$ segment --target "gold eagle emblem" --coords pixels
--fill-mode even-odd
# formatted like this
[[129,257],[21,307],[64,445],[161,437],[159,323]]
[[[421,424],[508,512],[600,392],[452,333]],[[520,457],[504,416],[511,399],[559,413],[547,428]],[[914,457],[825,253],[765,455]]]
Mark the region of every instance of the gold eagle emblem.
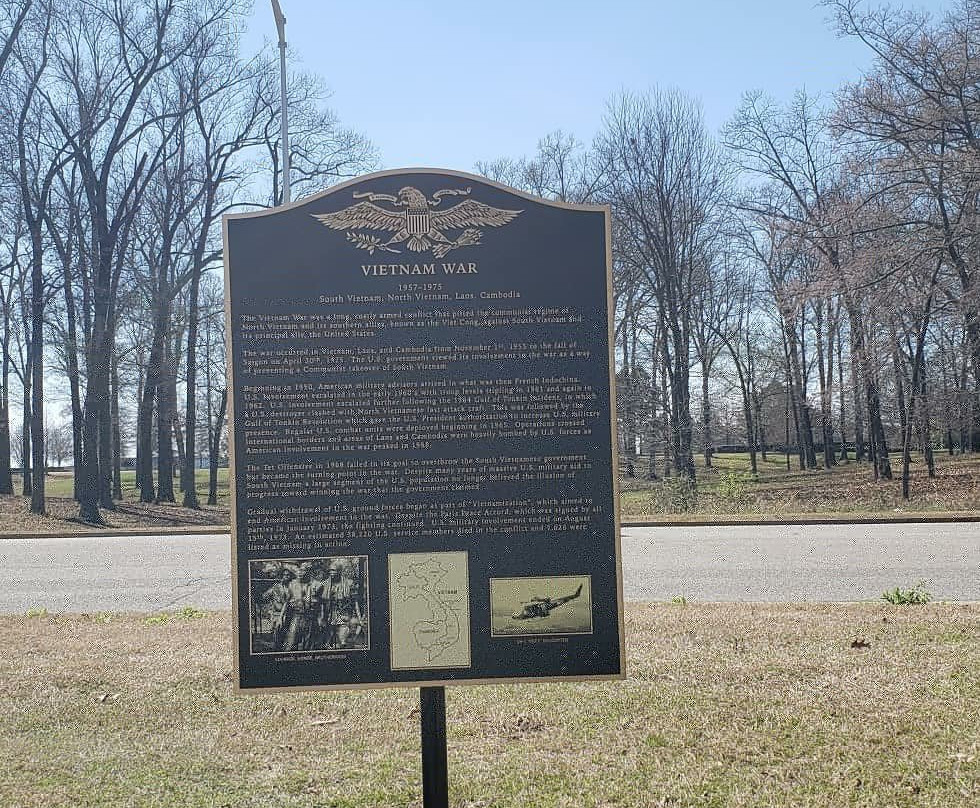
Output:
[[[420,253],[430,250],[439,259],[458,247],[480,245],[482,237],[481,227],[502,227],[524,211],[499,209],[472,199],[467,199],[444,210],[436,210],[445,196],[468,196],[472,189],[458,190],[445,189],[436,192],[431,199],[414,187],[406,186],[396,195],[354,191],[353,198],[364,200],[335,213],[310,214],[325,226],[338,231],[347,231],[347,240],[372,254],[376,251],[401,253],[395,246],[403,243],[409,251]],[[393,234],[386,241],[379,237],[359,230],[385,231]],[[443,231],[463,230],[455,239],[449,238]],[[396,209],[391,210],[374,203],[391,201]]]

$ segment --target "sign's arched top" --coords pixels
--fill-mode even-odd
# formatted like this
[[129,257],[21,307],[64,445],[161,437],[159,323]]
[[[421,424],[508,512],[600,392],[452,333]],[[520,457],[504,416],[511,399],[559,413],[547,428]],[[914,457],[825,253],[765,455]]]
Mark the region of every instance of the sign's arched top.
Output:
[[407,191],[419,190],[410,186],[414,175],[424,175],[432,177],[442,177],[470,186],[479,185],[505,192],[533,203],[563,209],[600,212],[609,210],[608,205],[575,203],[541,197],[480,175],[455,170],[420,167],[410,167],[398,169],[382,170],[339,182],[313,194],[280,206],[245,212],[226,214],[225,219],[253,218],[274,215],[306,206],[332,196],[349,190],[353,187],[370,186],[379,182],[386,182],[394,178],[404,177]]

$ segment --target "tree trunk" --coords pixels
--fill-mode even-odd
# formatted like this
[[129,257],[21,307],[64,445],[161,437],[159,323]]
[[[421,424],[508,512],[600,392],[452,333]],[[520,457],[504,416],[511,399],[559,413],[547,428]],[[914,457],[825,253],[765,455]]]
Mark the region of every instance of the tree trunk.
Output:
[[849,462],[849,457],[847,448],[846,431],[845,393],[844,380],[843,357],[843,334],[839,332],[837,342],[838,389],[839,399],[839,420],[840,424],[839,428],[841,439],[841,449],[839,458],[841,462]]
[[873,460],[875,464],[876,478],[893,479],[887,442],[880,414],[880,400],[877,384],[871,379],[866,379],[865,386],[873,455]]
[[[72,415],[72,441],[73,463],[76,470],[80,466],[82,455],[82,441],[83,419],[81,400],[75,304],[70,271],[67,263],[63,261],[63,278],[66,326],[67,330],[66,359],[66,366],[69,384]],[[73,476],[73,497],[79,500],[79,476],[76,472]]]
[[754,421],[756,433],[756,441],[763,463],[767,462],[767,441],[768,437],[762,415],[762,402],[756,385],[753,383],[752,392],[754,415]]
[[789,473],[791,466],[789,446],[790,436],[790,423],[791,395],[788,382],[785,389],[785,404],[784,423],[785,427],[784,440],[784,445],[785,463],[786,471]]
[[954,455],[953,423],[955,408],[953,401],[951,399],[949,383],[946,370],[946,363],[944,360],[942,372],[942,399],[944,403],[944,440],[949,457]]
[[790,355],[790,347],[791,341],[790,330],[786,325],[785,317],[783,321],[782,338],[784,352],[787,394],[791,403],[791,409],[796,439],[796,448],[799,460],[799,467],[801,471],[806,469],[806,455],[804,447],[804,442],[797,402],[797,396],[795,384],[793,362]]
[[674,361],[671,376],[672,414],[675,425],[674,435],[675,451],[674,463],[676,472],[684,475],[693,482],[696,476],[692,450],[693,438],[693,427],[690,409],[690,367],[689,346],[686,336],[679,329],[674,332]]
[[671,421],[673,409],[668,378],[669,374],[670,359],[665,340],[664,345],[664,361],[661,367],[661,396],[663,403],[663,440],[664,452],[662,476],[666,478],[672,475],[673,462],[672,455],[672,445],[673,427]]
[[789,340],[789,354],[793,377],[794,398],[795,410],[797,414],[801,456],[806,468],[812,469],[817,466],[813,435],[812,421],[809,404],[806,399],[806,393],[796,344],[795,333]]
[[659,395],[657,364],[657,357],[659,353],[659,336],[651,343],[650,358],[650,376],[649,380],[650,410],[648,420],[648,437],[649,453],[647,471],[647,478],[653,480],[659,480],[656,469],[657,458],[655,453],[658,442],[658,435],[659,419],[658,415]]
[[[892,338],[892,358],[895,387],[901,433],[904,437],[908,430],[909,413],[908,404],[906,400],[906,378],[898,344],[897,336],[893,331]],[[912,398],[914,402],[914,393]]]
[[197,364],[197,347],[199,312],[200,268],[195,268],[190,282],[189,297],[186,375],[185,430],[184,467],[187,483],[184,490],[182,506],[195,509],[200,508],[196,488],[195,475],[197,395],[196,388]]
[[[850,370],[854,419],[855,449],[855,461],[860,462],[867,457],[865,438],[862,402],[862,386],[860,380],[859,360],[855,344],[859,340],[858,331],[862,326],[855,310],[849,306],[848,311],[851,340],[850,359]],[[843,388],[841,394],[843,398]]]
[[44,424],[44,370],[43,363],[44,337],[43,333],[44,313],[43,247],[41,235],[41,222],[38,218],[31,230],[36,230],[32,235],[31,302],[31,332],[32,360],[30,373],[32,377],[31,414],[30,424],[33,469],[32,478],[30,512],[36,514],[45,514],[45,480],[46,468]]
[[210,432],[209,439],[209,490],[207,504],[212,505],[217,505],[217,483],[221,433],[225,416],[227,403],[227,390],[225,387],[221,394],[219,406],[214,427]]
[[[832,351],[832,347],[829,343],[831,338],[828,334],[828,346],[824,345],[824,312],[822,303],[818,303],[813,306],[815,314],[815,334],[816,342],[818,377],[820,393],[820,422],[823,462],[824,468],[829,471],[835,463],[833,443],[832,416],[830,410],[830,387],[832,383],[832,353],[828,357],[828,351]],[[828,332],[830,331],[830,325],[828,321]]]
[[32,403],[33,363],[33,353],[29,345],[26,353],[27,357],[23,380],[23,407],[21,429],[22,453],[22,495],[30,498],[32,489],[32,456],[30,435],[31,427],[31,420],[30,416]]
[[859,313],[855,307],[848,306],[852,330],[852,345],[860,366],[860,374],[863,378],[865,398],[868,417],[871,456],[875,465],[875,478],[893,479],[887,442],[880,411],[880,396],[874,367],[868,354],[863,327]]
[[624,317],[622,329],[622,372],[623,388],[622,392],[624,405],[622,415],[622,445],[623,459],[627,464],[631,463],[633,453],[635,449],[634,418],[632,399],[634,393],[632,364],[630,355],[629,322],[629,309]]
[[10,361],[9,349],[10,345],[10,316],[9,311],[5,306],[3,329],[2,356],[0,356],[0,381],[2,385],[0,392],[0,495],[13,495],[11,460],[9,391]]
[[919,395],[920,434],[923,447],[923,452],[929,478],[933,480],[936,476],[935,460],[931,437],[931,418],[927,388],[927,369],[923,366]]
[[165,347],[163,371],[157,393],[158,406],[157,425],[157,443],[158,469],[156,502],[176,502],[173,483],[174,471],[173,442],[173,417],[175,409],[175,383],[172,358],[169,354],[169,347]]
[[151,346],[139,408],[137,441],[138,445],[137,478],[140,488],[140,501],[146,503],[155,502],[156,494],[153,476],[153,415],[154,403],[156,399],[159,419],[160,400],[157,393],[160,389],[166,343],[165,320],[163,314],[157,311],[154,320]]
[[182,493],[186,491],[188,480],[186,472],[184,436],[179,419],[175,411],[174,417],[172,421],[174,434],[175,444],[177,448],[177,467],[179,470],[179,489]]
[[112,486],[112,498],[117,501],[123,500],[121,481],[121,440],[119,410],[119,385],[118,360],[114,351],[111,373],[112,394],[111,403],[111,438],[112,448],[111,452]]
[[99,498],[100,506],[109,510],[114,510],[115,506],[112,494],[112,432],[111,403],[112,399],[111,378],[112,349],[110,347],[110,363],[106,393],[100,401],[99,418]]
[[99,439],[100,410],[104,399],[108,398],[109,368],[108,335],[105,324],[108,305],[108,283],[104,289],[97,283],[93,295],[95,310],[92,325],[92,335],[86,364],[88,372],[84,408],[83,453],[79,483],[80,507],[80,517],[85,521],[98,524],[105,524],[99,509],[100,495]]
[[709,397],[709,377],[710,369],[707,365],[707,361],[702,360],[702,410],[703,432],[703,455],[706,468],[712,468],[712,463],[713,443],[712,439],[711,420],[712,415]]
[[9,421],[10,414],[7,393],[7,381],[5,377],[2,391],[0,391],[0,495],[13,495],[13,487],[11,467],[11,451]]

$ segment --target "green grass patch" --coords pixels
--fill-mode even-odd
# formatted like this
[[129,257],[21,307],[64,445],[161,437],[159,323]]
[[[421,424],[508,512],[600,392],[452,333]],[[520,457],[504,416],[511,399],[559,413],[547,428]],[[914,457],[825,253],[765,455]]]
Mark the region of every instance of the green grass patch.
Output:
[[189,605],[173,612],[163,612],[145,617],[144,622],[147,625],[163,625],[168,623],[172,620],[199,620],[206,616],[206,612],[195,607]]
[[883,600],[894,605],[922,605],[931,601],[931,594],[924,589],[924,582],[921,582],[908,589],[904,589],[896,586],[894,589],[885,591],[881,596]]
[[[45,485],[47,495],[54,497],[72,497],[74,484],[73,476],[70,472],[62,474],[52,474],[47,477]],[[139,497],[139,490],[136,486],[136,474],[134,470],[122,470],[121,475],[121,485],[123,496],[123,502],[138,501]],[[201,502],[205,502],[208,496],[209,482],[209,471],[205,469],[195,470],[195,490]],[[228,476],[229,470],[225,468],[218,468],[218,504],[227,504],[228,492]],[[154,487],[158,482],[158,475],[154,472]],[[175,492],[178,487],[179,480],[174,478]]]

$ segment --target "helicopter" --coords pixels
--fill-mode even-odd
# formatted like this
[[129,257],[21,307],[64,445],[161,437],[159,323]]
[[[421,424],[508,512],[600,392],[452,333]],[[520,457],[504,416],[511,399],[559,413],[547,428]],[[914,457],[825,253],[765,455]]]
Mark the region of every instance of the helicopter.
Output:
[[581,583],[574,593],[558,598],[546,598],[534,597],[529,601],[522,604],[521,610],[510,615],[515,620],[523,620],[548,617],[554,609],[580,596],[582,589]]

